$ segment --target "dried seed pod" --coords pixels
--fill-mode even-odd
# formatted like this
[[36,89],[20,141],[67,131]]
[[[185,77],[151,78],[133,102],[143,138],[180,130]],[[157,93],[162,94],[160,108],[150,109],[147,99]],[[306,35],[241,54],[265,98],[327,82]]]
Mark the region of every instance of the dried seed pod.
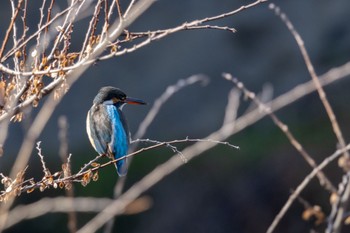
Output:
[[91,171],[91,169],[87,171],[83,176],[81,182],[83,186],[86,186],[91,180],[91,178],[93,175]]
[[65,184],[62,182],[59,183],[59,188],[63,189],[64,186],[65,188]]
[[99,171],[96,171],[93,176],[92,179],[93,181],[97,181],[99,177],[98,172]]

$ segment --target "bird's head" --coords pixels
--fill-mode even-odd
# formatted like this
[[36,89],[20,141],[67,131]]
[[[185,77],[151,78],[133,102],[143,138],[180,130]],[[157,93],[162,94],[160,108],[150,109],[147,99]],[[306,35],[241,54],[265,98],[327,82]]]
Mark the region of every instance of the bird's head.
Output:
[[107,86],[101,88],[98,93],[94,99],[93,103],[96,104],[105,104],[114,105],[118,107],[120,107],[124,105],[125,104],[134,104],[143,105],[147,103],[143,101],[142,100],[130,97],[127,97],[125,93],[119,89],[111,86]]

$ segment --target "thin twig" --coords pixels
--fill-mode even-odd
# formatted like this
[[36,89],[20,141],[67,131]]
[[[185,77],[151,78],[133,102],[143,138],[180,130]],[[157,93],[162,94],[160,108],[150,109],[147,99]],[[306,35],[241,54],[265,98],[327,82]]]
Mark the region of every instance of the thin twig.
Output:
[[47,177],[51,176],[51,172],[49,170],[46,166],[46,164],[44,160],[44,156],[42,155],[42,151],[40,145],[41,145],[41,141],[38,141],[37,144],[36,148],[38,152],[38,157],[39,155],[42,166],[45,178],[46,177]]
[[[275,14],[280,17],[280,18],[285,24],[295,39],[300,50],[310,75],[315,85],[321,101],[324,106],[328,116],[331,122],[333,130],[336,136],[341,147],[345,147],[346,144],[340,128],[333,110],[328,100],[325,92],[322,86],[318,76],[317,76],[308,53],[305,47],[304,42],[300,35],[296,30],[291,22],[285,13],[281,12],[280,8],[274,4],[270,2],[269,8],[274,10]],[[349,159],[349,154],[346,150],[344,156]]]
[[[158,144],[163,144],[163,142],[157,140],[147,139],[138,139],[131,141],[131,144],[135,143],[137,144],[141,142],[145,143]],[[178,147],[171,145],[173,144],[165,144],[165,146],[169,148],[174,152],[178,154],[185,164],[187,161],[187,160],[183,155],[177,148]]]
[[23,41],[25,39],[26,35],[26,34],[29,29],[27,26],[27,21],[26,23],[27,15],[27,9],[28,1],[26,0],[24,0],[24,5],[22,9],[21,8],[22,12],[23,12],[21,17],[22,21],[23,32],[21,37],[18,42],[18,43]]
[[117,8],[119,19],[122,20],[123,18],[123,16],[120,4],[119,0],[115,0]]
[[49,23],[51,20],[52,11],[55,1],[56,0],[51,0],[50,6],[48,7],[47,12],[47,18],[46,23],[47,27],[46,25],[45,29],[43,43],[43,50],[42,52],[45,57],[45,52],[48,45],[47,39],[48,35],[49,27]]
[[89,43],[91,47],[92,46],[91,43],[92,37],[94,36],[97,25],[98,19],[99,14],[102,6],[102,1],[104,0],[99,0],[95,7],[93,15],[89,23],[89,26],[86,33],[82,48],[80,52],[79,59],[80,60],[82,59],[85,52],[89,53],[91,51],[85,51]]
[[132,8],[135,4],[136,0],[131,0],[128,7],[125,12],[124,15],[125,18],[129,13]]
[[105,156],[104,154],[101,154],[97,156],[93,159],[92,160],[85,164],[84,165],[79,171],[78,174],[85,172],[93,163],[95,163],[101,158]]
[[12,15],[10,23],[5,35],[5,37],[3,41],[2,45],[0,49],[0,59],[1,59],[7,43],[11,32],[13,28],[13,26],[17,17],[21,6],[23,2],[23,0],[19,0],[17,4],[17,6],[13,15]]
[[[39,9],[40,13],[40,17],[38,25],[38,30],[42,27],[44,16],[44,10],[46,2],[46,0],[43,0],[41,7]],[[41,40],[41,31],[40,31],[37,36],[36,39],[36,51],[42,51],[41,50],[41,49],[39,50],[39,46],[42,46],[43,48],[47,47],[45,45],[46,42],[44,37],[43,43]],[[39,57],[40,57],[39,55],[35,57],[34,65],[35,63],[35,68],[38,69],[39,64]],[[44,52],[44,49],[43,50]]]

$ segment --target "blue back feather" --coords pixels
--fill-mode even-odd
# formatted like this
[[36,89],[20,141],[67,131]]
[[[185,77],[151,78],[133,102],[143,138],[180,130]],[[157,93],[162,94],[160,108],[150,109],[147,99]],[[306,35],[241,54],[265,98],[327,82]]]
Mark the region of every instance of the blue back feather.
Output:
[[[117,159],[122,157],[126,155],[128,151],[128,147],[129,141],[128,134],[124,128],[124,125],[121,119],[122,119],[121,113],[115,106],[111,105],[105,105],[108,117],[110,118],[112,132],[111,139],[109,146],[110,151],[114,154],[114,158]],[[121,160],[116,163],[117,167],[117,171],[120,176],[125,175],[127,171],[127,168],[125,159]]]

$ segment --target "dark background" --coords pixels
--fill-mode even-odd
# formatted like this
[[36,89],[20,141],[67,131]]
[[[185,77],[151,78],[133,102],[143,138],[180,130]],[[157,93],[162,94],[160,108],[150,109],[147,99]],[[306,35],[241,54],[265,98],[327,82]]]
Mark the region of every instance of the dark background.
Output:
[[[79,80],[75,83],[59,105],[40,138],[47,164],[52,171],[60,170],[61,163],[58,153],[58,118],[63,115],[67,116],[69,124],[69,150],[73,155],[73,165],[76,170],[96,155],[89,143],[85,130],[85,117],[95,95],[101,86],[110,85],[119,87],[131,96],[140,98],[150,103],[147,107],[129,106],[124,109],[128,119],[131,132],[135,131],[156,98],[161,95],[167,86],[195,74],[204,74],[210,77],[210,82],[207,86],[194,85],[183,90],[171,98],[163,108],[149,129],[145,137],[162,141],[188,137],[201,139],[221,126],[228,94],[233,85],[222,78],[222,72],[228,72],[239,78],[250,89],[258,93],[266,83],[273,87],[275,97],[310,79],[310,77],[296,43],[284,24],[268,8],[268,2],[233,16],[217,21],[215,25],[226,25],[237,29],[237,33],[212,30],[195,30],[176,33],[130,54],[101,62],[89,68]],[[237,145],[242,149],[236,150],[223,146],[218,146],[174,172],[146,193],[153,201],[152,209],[137,215],[118,217],[114,228],[116,232],[264,232],[287,199],[292,188],[296,187],[311,170],[306,163],[290,144],[285,136],[267,117],[256,124],[229,138],[230,143]],[[321,0],[298,1],[275,1],[289,17],[304,40],[317,74],[321,74],[350,60],[350,2],[346,0],[329,1]],[[319,162],[336,150],[336,141],[327,116],[317,94],[313,93],[277,112],[281,120],[285,122],[315,160]],[[194,20],[223,13],[237,8],[249,1],[229,1],[192,0],[182,1],[159,0],[135,22],[129,30],[142,31],[169,28]],[[349,80],[342,80],[325,88],[345,136],[345,140],[349,142]],[[129,171],[126,188],[130,186],[173,155],[168,149],[160,149],[135,157]],[[29,221],[25,221],[6,232],[68,232],[66,225],[67,216],[63,214],[51,214]],[[79,185],[74,185],[76,196],[112,197],[114,185],[118,178],[112,167],[101,171],[99,180],[84,188]],[[27,126],[35,115],[35,111],[23,124],[12,124],[5,146],[5,154],[0,160],[0,168],[5,174],[11,165]],[[276,232],[308,232],[313,223],[301,220],[303,206],[296,201],[283,219]],[[315,179],[301,195],[312,204],[320,204],[327,215],[330,211],[328,196]],[[42,193],[36,191],[30,195],[24,194],[18,199],[18,203],[29,203],[46,196],[64,195],[64,191],[48,190]],[[27,176],[42,177],[39,159],[34,151]],[[9,2],[1,2],[2,25],[1,30],[2,38],[9,20]],[[334,164],[325,170],[336,185],[340,180],[340,169]],[[79,226],[83,225],[93,215],[79,214]],[[75,35],[72,45],[79,49],[79,36]],[[242,102],[238,113],[243,113],[248,103]],[[38,7],[34,1],[31,8],[36,15]],[[37,21],[31,22],[28,17],[28,23],[35,27]],[[322,229],[323,224],[315,229]]]

